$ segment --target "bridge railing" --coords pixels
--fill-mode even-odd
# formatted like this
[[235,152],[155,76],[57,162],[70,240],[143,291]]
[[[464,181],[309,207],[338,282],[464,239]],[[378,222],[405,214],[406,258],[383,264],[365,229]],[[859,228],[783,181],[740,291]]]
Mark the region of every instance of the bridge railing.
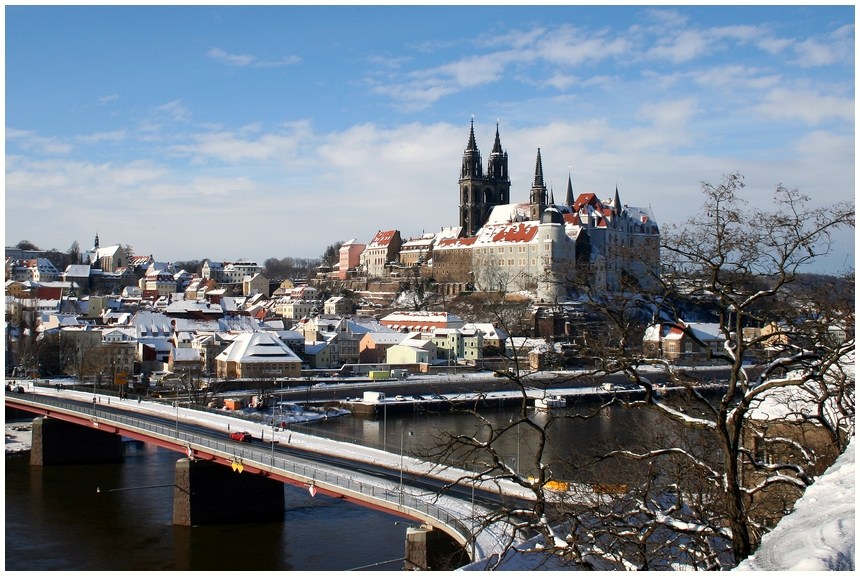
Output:
[[48,396],[36,396],[26,393],[6,392],[6,395],[37,404],[49,406],[78,415],[85,415],[93,418],[94,422],[111,422],[127,430],[170,439],[180,445],[217,453],[238,463],[249,464],[282,472],[296,479],[303,479],[309,484],[322,483],[392,504],[392,508],[414,513],[418,517],[433,519],[457,532],[466,543],[474,540],[473,533],[462,515],[455,514],[434,503],[432,494],[426,493],[419,495],[390,486],[370,483],[357,479],[354,471],[346,471],[320,463],[309,464],[275,452],[274,445],[270,447],[260,444],[243,444],[232,441],[222,440],[183,430],[179,426],[179,418],[173,426],[147,420],[131,414],[118,413],[106,410],[101,404],[83,405]]

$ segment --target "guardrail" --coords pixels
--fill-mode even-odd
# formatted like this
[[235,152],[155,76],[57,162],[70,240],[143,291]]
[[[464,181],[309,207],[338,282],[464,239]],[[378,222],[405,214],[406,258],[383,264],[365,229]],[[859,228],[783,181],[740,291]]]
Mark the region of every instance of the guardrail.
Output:
[[322,463],[306,464],[297,458],[285,457],[259,445],[243,445],[236,442],[217,439],[179,429],[178,424],[171,426],[155,423],[127,414],[119,414],[100,409],[100,405],[84,406],[57,398],[42,396],[36,399],[34,394],[7,391],[6,396],[17,400],[26,405],[46,406],[78,416],[84,415],[96,422],[110,422],[130,432],[173,441],[179,446],[185,446],[226,459],[252,465],[258,468],[278,473],[309,485],[316,485],[346,495],[355,494],[387,504],[386,508],[436,523],[464,545],[472,545],[472,555],[479,554],[483,547],[474,546],[476,538],[474,534],[476,524],[471,517],[464,519],[429,501],[425,493],[421,499],[412,493],[361,481],[354,470],[345,471]]

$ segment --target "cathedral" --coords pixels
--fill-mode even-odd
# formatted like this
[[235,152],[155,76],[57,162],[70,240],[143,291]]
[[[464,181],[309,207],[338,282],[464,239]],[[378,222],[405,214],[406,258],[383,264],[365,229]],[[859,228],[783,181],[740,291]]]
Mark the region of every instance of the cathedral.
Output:
[[459,237],[438,239],[433,249],[433,274],[442,289],[454,294],[463,289],[535,292],[539,300],[556,302],[566,298],[575,281],[584,281],[594,288],[610,291],[644,289],[656,283],[659,272],[659,227],[649,209],[622,205],[617,186],[612,197],[602,200],[594,193],[582,193],[575,196],[569,175],[564,202],[556,204],[552,190],[548,192],[544,179],[541,151],[537,150],[534,177],[526,202],[512,203],[507,151],[503,150],[497,123],[494,143],[485,172],[472,121],[462,161],[459,182]]

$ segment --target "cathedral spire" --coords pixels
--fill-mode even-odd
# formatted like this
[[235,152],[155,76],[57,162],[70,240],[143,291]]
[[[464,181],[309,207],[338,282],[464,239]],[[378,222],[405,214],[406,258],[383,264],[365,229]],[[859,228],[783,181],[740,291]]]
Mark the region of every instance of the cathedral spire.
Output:
[[483,169],[481,165],[481,155],[476,143],[474,128],[474,118],[472,118],[470,128],[469,138],[467,146],[464,152],[460,176],[461,180],[468,178],[483,178]]
[[538,148],[536,161],[534,182],[530,192],[530,203],[531,207],[530,212],[532,220],[539,220],[543,212],[547,205],[547,189],[544,180],[540,148]]
[[503,152],[500,141],[499,128],[499,122],[497,121],[496,125],[496,129],[494,145],[492,151],[493,154],[502,154]]
[[494,145],[488,161],[487,177],[492,180],[499,181],[503,189],[499,189],[499,195],[496,199],[497,203],[506,204],[510,201],[508,192],[510,180],[508,172],[508,158],[501,145],[499,131],[499,123],[497,120]]
[[[469,139],[466,149],[466,152],[475,152],[478,150],[477,148],[474,131],[474,118],[472,118],[471,121]],[[498,139],[498,133],[497,136]]]
[[573,207],[575,201],[574,194],[571,177],[570,172],[567,185],[566,198],[565,202],[568,207]]
[[617,185],[616,186],[615,193],[613,201],[613,207],[616,215],[620,215],[622,210],[621,204],[620,202],[620,198]]
[[545,188],[540,148],[538,146],[535,168],[535,175],[533,184],[533,188],[541,187]]

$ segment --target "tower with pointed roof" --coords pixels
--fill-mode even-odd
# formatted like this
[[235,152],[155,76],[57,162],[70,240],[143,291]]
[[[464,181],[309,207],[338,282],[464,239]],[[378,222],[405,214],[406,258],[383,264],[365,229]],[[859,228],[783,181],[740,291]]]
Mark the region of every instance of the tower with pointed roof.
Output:
[[569,175],[566,193],[565,205],[572,208],[574,204],[575,200],[572,182],[570,174]]
[[468,143],[463,155],[459,182],[460,188],[460,225],[465,236],[472,237],[483,225],[495,205],[509,204],[510,200],[510,181],[508,169],[508,156],[501,146],[498,123],[496,127],[495,142],[488,162],[486,176],[483,171],[481,154],[477,146],[474,131],[474,120],[471,121]]
[[544,180],[541,155],[540,148],[538,148],[536,160],[534,181],[530,193],[530,220],[540,220],[543,213],[547,206],[547,189]]

